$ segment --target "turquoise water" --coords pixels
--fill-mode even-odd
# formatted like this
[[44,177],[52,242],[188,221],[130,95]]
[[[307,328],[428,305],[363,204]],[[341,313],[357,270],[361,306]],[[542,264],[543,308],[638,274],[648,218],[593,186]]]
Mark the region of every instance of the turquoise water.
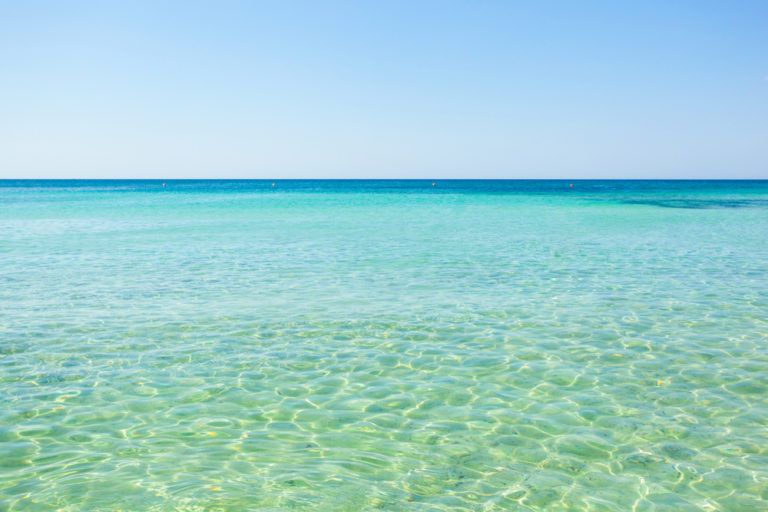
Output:
[[234,511],[238,510],[397,511],[739,511],[768,510],[768,182],[524,182],[324,181],[232,182],[31,182],[0,181],[0,511]]

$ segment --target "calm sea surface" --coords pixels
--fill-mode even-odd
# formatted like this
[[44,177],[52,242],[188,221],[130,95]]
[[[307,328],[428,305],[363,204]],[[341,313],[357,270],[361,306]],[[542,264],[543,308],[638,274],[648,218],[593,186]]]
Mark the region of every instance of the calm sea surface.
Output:
[[1,181],[0,186],[0,510],[6,511],[373,511],[768,511],[768,182],[550,181],[405,181],[276,181],[142,181]]

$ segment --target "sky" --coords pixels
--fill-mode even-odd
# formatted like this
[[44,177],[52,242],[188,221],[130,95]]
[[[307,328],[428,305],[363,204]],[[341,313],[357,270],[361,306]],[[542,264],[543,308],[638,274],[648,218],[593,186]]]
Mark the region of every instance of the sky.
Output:
[[768,1],[494,1],[490,0],[268,1],[75,1],[0,0],[0,178],[650,178],[768,178]]

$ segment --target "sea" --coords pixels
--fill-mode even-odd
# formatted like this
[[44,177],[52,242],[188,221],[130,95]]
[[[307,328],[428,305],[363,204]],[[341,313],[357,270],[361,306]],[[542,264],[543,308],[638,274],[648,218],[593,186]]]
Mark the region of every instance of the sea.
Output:
[[0,180],[0,511],[216,511],[768,511],[768,181],[358,180]]

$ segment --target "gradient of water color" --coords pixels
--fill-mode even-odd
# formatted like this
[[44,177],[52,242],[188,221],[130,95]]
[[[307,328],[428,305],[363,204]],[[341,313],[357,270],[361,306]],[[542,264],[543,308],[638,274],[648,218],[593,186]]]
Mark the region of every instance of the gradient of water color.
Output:
[[158,182],[0,181],[0,510],[221,511],[252,510],[383,511],[494,510],[551,511],[739,511],[768,509],[768,182],[687,182],[437,181],[270,181]]

